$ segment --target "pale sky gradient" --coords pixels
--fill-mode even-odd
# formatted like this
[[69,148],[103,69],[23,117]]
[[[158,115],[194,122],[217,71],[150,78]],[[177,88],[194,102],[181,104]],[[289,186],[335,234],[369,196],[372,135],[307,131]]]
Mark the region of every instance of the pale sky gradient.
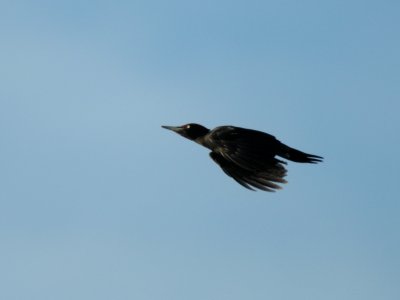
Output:
[[[0,4],[0,194],[0,300],[101,300],[106,299],[183,300],[223,299],[324,300],[400,300],[400,194],[399,190],[400,146],[400,1],[377,1],[207,1],[17,1]],[[288,184],[278,193],[253,192],[246,190],[224,174],[209,158],[207,150],[163,129],[160,125],[180,125],[188,122],[197,122],[209,127],[228,124],[266,131],[293,147],[325,157],[325,163],[317,165],[288,164]]]

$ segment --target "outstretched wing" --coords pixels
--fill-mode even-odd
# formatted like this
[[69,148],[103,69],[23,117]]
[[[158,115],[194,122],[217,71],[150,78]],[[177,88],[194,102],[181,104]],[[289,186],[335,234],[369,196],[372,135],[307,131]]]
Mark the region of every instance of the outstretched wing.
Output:
[[251,190],[255,190],[255,188],[266,191],[274,192],[277,189],[282,189],[277,183],[286,183],[286,179],[285,181],[284,178],[286,174],[286,170],[279,160],[271,160],[268,167],[265,165],[263,171],[254,170],[250,170],[242,167],[238,165],[231,160],[224,158],[221,154],[214,152],[210,152],[210,156],[222,169],[227,175],[231,177],[240,184],[245,187]]

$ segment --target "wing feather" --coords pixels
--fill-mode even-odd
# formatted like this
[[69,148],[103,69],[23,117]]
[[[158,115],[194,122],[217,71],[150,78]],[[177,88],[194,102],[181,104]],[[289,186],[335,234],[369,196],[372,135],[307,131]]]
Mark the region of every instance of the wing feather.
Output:
[[283,179],[286,174],[286,170],[283,166],[278,160],[273,164],[269,168],[269,172],[265,172],[252,171],[244,168],[225,158],[221,154],[214,152],[210,152],[210,156],[222,169],[227,175],[231,177],[240,184],[246,188],[252,190],[258,189],[272,192],[282,187],[275,183],[286,183],[286,180]]

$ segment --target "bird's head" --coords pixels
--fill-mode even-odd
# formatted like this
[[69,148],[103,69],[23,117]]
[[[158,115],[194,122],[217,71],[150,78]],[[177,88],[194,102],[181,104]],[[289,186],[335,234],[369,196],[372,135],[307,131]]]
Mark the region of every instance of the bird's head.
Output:
[[173,131],[186,138],[191,140],[195,140],[200,137],[206,135],[209,131],[210,130],[201,125],[193,123],[189,123],[191,124],[187,124],[180,126],[163,126],[161,127]]

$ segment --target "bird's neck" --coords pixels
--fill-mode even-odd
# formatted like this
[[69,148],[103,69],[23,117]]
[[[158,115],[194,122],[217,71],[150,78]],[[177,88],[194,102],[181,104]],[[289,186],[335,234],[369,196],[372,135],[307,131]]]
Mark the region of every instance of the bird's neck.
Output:
[[210,148],[211,146],[208,142],[206,138],[206,135],[201,135],[203,136],[198,137],[195,139],[193,141],[207,148],[212,149]]

